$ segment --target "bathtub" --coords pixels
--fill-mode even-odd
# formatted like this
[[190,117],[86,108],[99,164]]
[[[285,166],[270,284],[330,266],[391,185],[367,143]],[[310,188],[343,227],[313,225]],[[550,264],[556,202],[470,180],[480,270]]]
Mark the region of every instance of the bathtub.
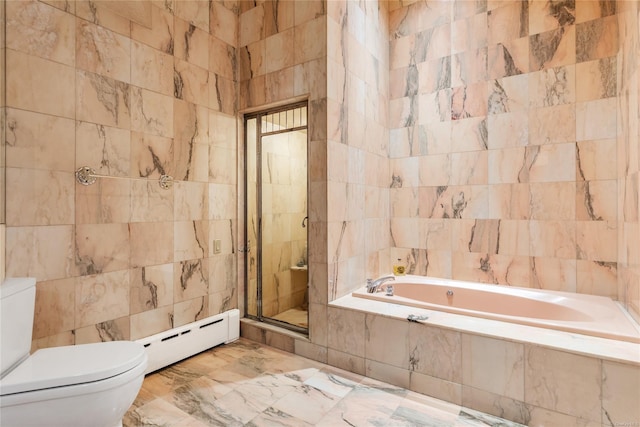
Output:
[[[368,293],[364,287],[352,293],[354,297],[408,306],[513,323],[635,343],[640,343],[640,328],[618,303],[606,297],[496,285],[490,285],[444,279],[408,275],[399,277],[380,287],[383,291]],[[387,296],[384,291],[387,284],[393,285],[394,291],[393,296]]]

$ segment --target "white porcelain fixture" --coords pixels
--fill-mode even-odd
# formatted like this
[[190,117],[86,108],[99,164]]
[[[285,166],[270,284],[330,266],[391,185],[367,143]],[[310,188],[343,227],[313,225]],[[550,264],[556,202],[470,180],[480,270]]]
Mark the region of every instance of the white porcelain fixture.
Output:
[[134,400],[141,386],[147,364],[147,357],[143,344],[127,341],[118,341],[41,349],[30,355],[35,299],[35,279],[30,278],[6,279],[0,287],[0,358],[1,368],[0,391],[0,424],[4,427],[51,426],[81,426],[114,427],[122,425],[122,418]]

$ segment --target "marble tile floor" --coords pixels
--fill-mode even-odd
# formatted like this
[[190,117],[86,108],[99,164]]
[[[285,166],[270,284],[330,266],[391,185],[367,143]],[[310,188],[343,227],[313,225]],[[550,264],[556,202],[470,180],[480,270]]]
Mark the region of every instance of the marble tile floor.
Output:
[[295,307],[273,316],[274,319],[282,321],[287,323],[305,328],[308,328],[308,314],[307,310],[300,307]]
[[435,399],[365,377],[342,370],[241,338],[235,342],[209,350],[147,376],[137,398],[123,420],[124,427],[145,426],[188,426],[193,427],[216,426],[328,426],[520,426],[515,423]]

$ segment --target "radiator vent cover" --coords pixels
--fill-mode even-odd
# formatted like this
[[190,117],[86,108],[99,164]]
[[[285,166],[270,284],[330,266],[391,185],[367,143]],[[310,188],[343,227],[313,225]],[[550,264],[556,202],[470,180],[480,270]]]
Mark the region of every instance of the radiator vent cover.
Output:
[[221,344],[238,340],[240,327],[239,323],[240,318],[238,309],[233,309],[226,312],[157,334],[136,341],[145,346],[148,357],[148,366],[145,374],[147,374]]

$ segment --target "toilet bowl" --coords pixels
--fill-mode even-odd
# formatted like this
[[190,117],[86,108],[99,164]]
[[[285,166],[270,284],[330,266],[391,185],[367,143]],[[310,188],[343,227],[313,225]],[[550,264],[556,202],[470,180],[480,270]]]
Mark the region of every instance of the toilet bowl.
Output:
[[122,418],[135,399],[141,387],[147,363],[147,357],[144,347],[139,343],[128,341],[117,341],[41,349],[29,355],[35,296],[35,279],[8,279],[0,287],[1,306],[0,319],[2,377],[0,381],[0,425],[4,427],[43,426],[79,426],[114,427],[122,425]]

